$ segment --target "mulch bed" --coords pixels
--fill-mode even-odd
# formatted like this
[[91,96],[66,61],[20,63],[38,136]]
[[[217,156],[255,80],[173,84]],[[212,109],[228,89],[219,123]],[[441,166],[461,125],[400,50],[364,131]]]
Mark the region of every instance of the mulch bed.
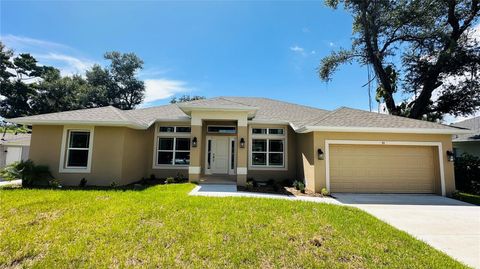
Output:
[[275,187],[271,185],[262,186],[260,185],[249,188],[238,186],[237,187],[238,191],[250,192],[257,193],[265,193],[272,194],[289,195],[298,196],[319,197],[326,197],[321,194],[310,191],[306,190],[305,189],[305,193],[300,192],[302,191],[297,190],[293,187],[287,187],[281,186]]

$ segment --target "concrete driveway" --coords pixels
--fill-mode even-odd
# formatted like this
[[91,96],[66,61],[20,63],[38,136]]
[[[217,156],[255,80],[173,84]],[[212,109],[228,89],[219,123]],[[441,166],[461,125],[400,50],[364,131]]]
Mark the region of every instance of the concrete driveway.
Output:
[[437,249],[449,255],[457,260],[475,268],[480,268],[480,207],[452,199],[434,195],[383,194],[332,194],[341,203],[359,208],[367,212],[399,229],[404,231],[425,242]]

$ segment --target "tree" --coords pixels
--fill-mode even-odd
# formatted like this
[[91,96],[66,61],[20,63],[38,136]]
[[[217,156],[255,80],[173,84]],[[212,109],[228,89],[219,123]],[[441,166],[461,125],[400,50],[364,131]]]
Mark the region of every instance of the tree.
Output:
[[0,101],[0,116],[8,118],[22,116],[31,115],[31,109],[30,102],[32,97],[35,93],[35,89],[33,83],[26,83],[27,81],[34,82],[40,75],[45,68],[37,65],[37,61],[29,54],[21,54],[15,57],[12,50],[7,49],[1,42],[0,45],[0,94],[2,98]]
[[[472,114],[480,108],[480,49],[479,40],[474,38],[474,31],[473,27],[478,20],[480,7],[479,0],[401,0],[397,1],[383,0],[327,0],[325,4],[336,9],[340,3],[353,15],[353,35],[352,48],[339,50],[322,59],[318,70],[320,78],[325,81],[331,80],[333,74],[341,64],[356,61],[363,65],[372,66],[377,84],[377,101],[384,101],[389,113],[419,119],[441,119],[444,114],[463,115]],[[411,97],[399,103],[395,102],[395,93],[401,91]]]
[[188,95],[183,95],[179,97],[178,96],[178,100],[177,97],[173,97],[170,101],[171,104],[178,103],[188,102],[191,101],[207,99],[206,98],[205,96],[200,96],[196,95],[192,96]]
[[111,105],[121,109],[133,109],[143,101],[145,92],[144,82],[138,79],[136,76],[137,71],[143,68],[143,61],[133,53],[129,53],[123,54],[115,51],[106,53],[103,57],[111,62],[107,69],[95,64],[91,69],[86,72],[87,81],[92,86],[86,96],[88,101],[86,106],[90,107]]

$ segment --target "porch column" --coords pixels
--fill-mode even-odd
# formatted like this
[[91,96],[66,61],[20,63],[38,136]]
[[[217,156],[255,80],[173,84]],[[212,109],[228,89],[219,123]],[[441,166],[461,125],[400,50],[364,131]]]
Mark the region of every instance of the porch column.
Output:
[[[191,139],[190,158],[189,175],[188,177],[190,182],[195,181],[200,181],[201,168],[202,136],[202,125],[201,121],[196,123],[198,124],[194,126],[192,120],[191,131]],[[193,147],[192,142],[195,137],[197,141],[197,146]]]
[[[237,136],[238,134],[237,141],[237,178],[237,186],[246,186],[247,176],[248,153],[248,128],[245,121],[244,127],[240,121],[238,127]],[[245,144],[243,148],[240,146],[242,138],[244,140]]]

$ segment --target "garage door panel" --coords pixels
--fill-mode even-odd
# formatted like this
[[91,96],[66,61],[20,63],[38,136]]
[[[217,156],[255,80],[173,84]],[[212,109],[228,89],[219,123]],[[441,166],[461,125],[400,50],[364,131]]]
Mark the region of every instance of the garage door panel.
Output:
[[434,151],[433,147],[421,146],[397,146],[375,145],[330,145],[330,187],[332,192],[354,192],[405,193],[433,193],[435,185],[435,164]]

